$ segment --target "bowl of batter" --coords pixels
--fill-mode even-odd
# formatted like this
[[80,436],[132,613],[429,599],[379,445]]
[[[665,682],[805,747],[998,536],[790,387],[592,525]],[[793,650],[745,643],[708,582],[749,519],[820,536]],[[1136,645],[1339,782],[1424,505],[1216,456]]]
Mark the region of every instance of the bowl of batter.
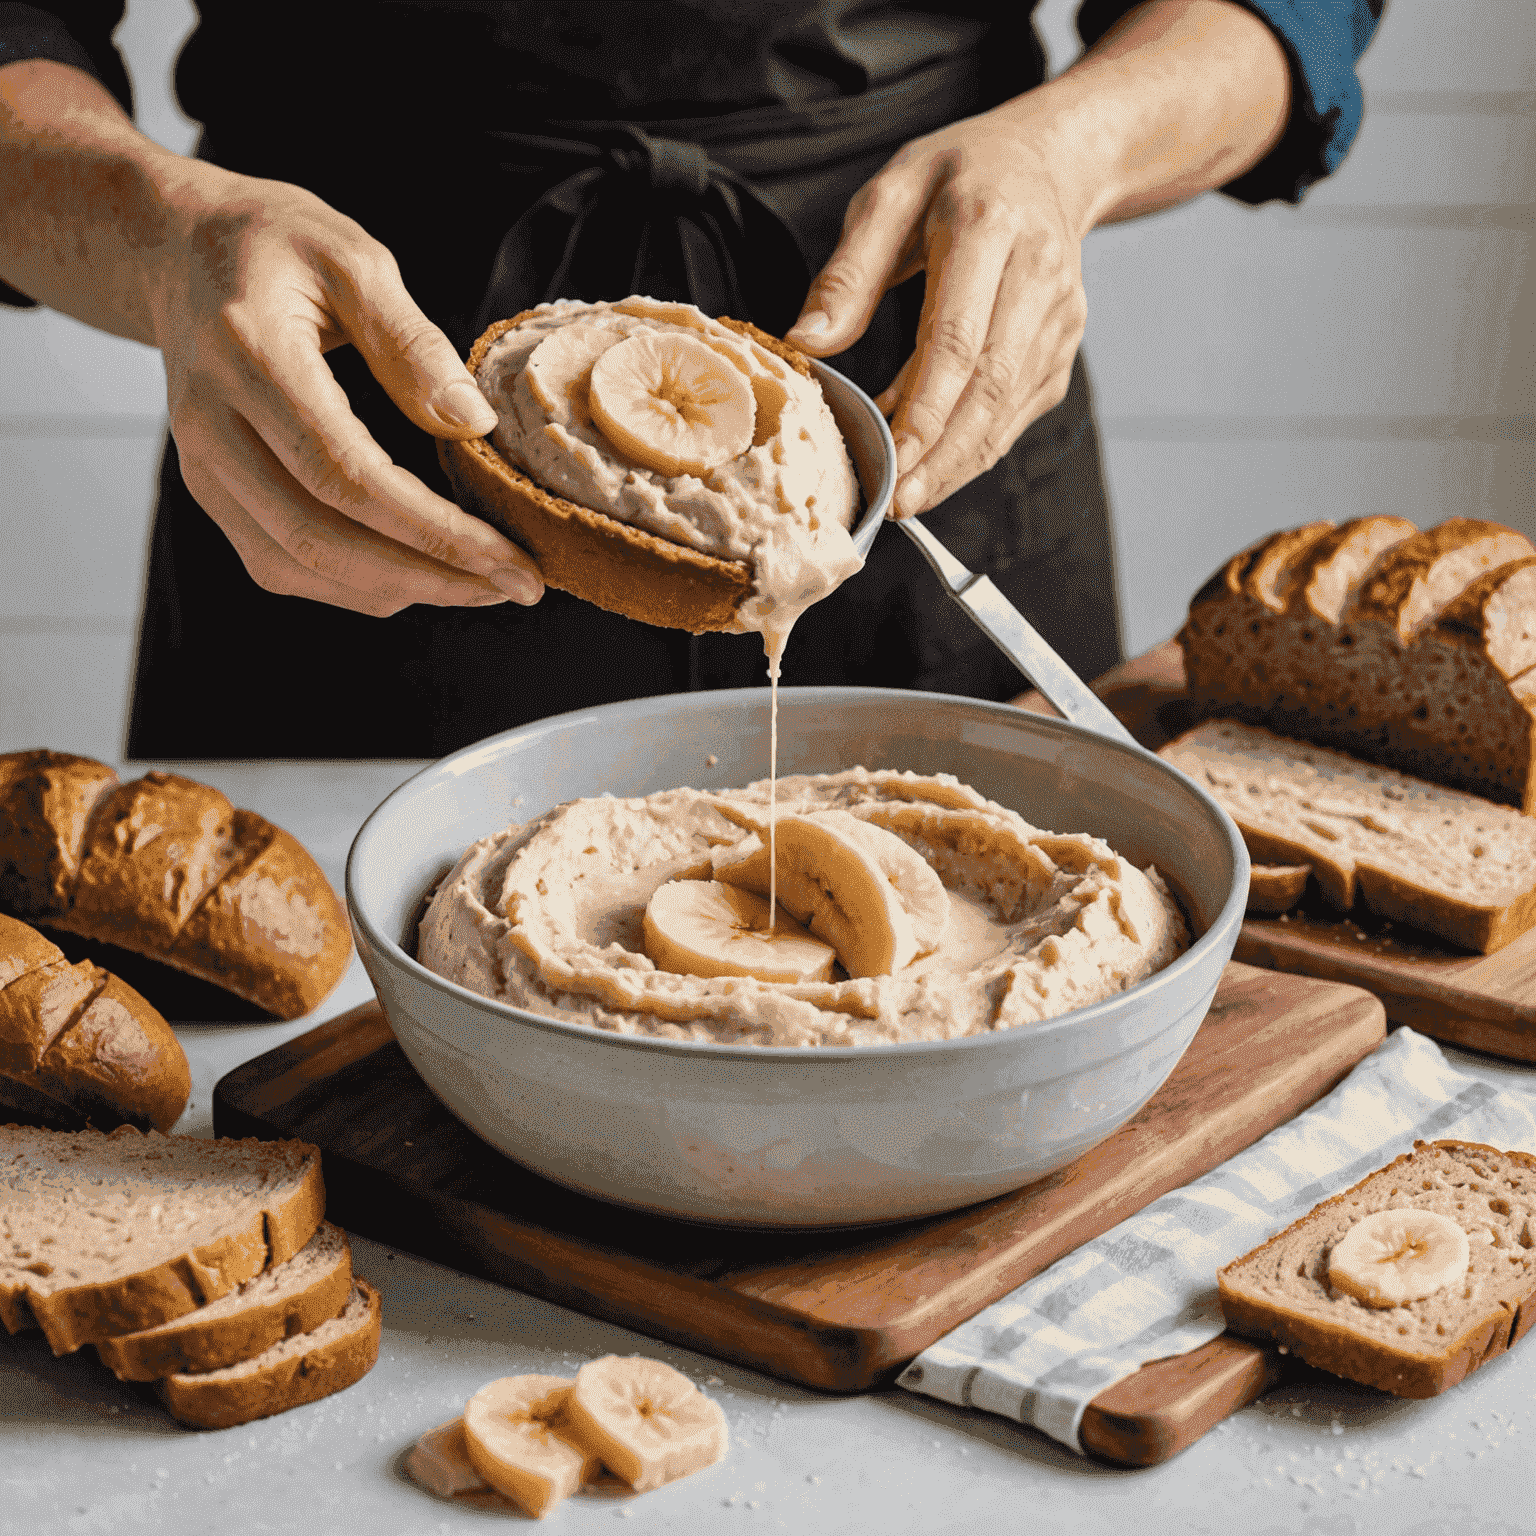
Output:
[[[869,957],[812,917],[810,937],[831,954],[780,981],[747,975],[684,976],[651,958],[646,919],[659,894],[699,885],[753,893],[766,864],[769,697],[762,689],[673,696],[578,712],[495,736],[440,761],[400,787],[363,825],[348,860],[347,894],[360,954],[404,1050],[429,1086],[462,1121],[511,1158],[558,1182],[610,1201],[712,1223],[787,1227],[842,1226],[917,1217],[1005,1193],[1068,1164],[1124,1124],[1166,1080],[1205,1014],[1241,923],[1249,866],[1236,828],[1203,791],[1151,754],[1007,706],[940,695],[864,689],[788,688],[780,693],[778,827],[796,832],[812,883],[832,847],[848,847],[889,883],[884,919],[858,907],[857,932],[878,937]],[[669,915],[667,941],[696,935]]]

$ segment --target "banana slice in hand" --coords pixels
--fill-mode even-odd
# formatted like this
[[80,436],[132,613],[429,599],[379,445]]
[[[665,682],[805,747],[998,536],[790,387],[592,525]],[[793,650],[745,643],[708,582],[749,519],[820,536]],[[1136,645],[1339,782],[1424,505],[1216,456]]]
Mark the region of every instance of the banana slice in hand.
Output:
[[1374,1308],[1389,1308],[1426,1297],[1466,1275],[1470,1259],[1469,1237],[1459,1224],[1444,1215],[1423,1210],[1405,1209],[1373,1212],[1354,1225],[1332,1249],[1328,1262],[1329,1285]]
[[593,422],[619,451],[637,463],[666,476],[701,475],[743,453],[752,443],[755,418],[755,398],[747,375],[701,340],[673,332],[635,335],[603,351],[592,365],[587,400]]
[[479,1389],[468,1401],[463,1417],[465,1445],[471,1464],[485,1481],[532,1516],[541,1517],[582,1484],[597,1479],[603,1465],[566,1421],[574,1385],[569,1379],[539,1374],[500,1378]]
[[[776,821],[777,897],[780,906],[833,948],[850,977],[890,976],[911,962],[919,952],[916,930],[897,889],[870,848],[873,837],[887,838],[920,863],[922,859],[895,836],[839,812],[813,816],[785,815]],[[766,839],[737,861],[721,858],[715,865],[716,880],[764,895],[769,892],[769,849]]]
[[600,1458],[602,1464],[638,1492],[649,1490],[720,1461],[727,1452],[729,1436],[724,1411],[682,1374],[659,1360],[609,1355],[590,1362],[579,1369],[567,1409],[573,1429]]
[[678,879],[659,886],[647,906],[643,921],[647,956],[662,970],[697,977],[748,976],[767,982],[829,981],[837,955],[781,910],[770,934],[768,900],[749,891],[711,881]]

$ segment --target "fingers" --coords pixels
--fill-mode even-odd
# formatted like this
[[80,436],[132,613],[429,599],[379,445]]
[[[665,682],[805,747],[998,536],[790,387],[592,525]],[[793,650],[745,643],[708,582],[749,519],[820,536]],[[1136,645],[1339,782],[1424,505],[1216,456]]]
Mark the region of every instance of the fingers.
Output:
[[[983,349],[992,343],[991,368],[1006,371],[1011,356],[1001,344],[1012,338],[993,333],[992,321],[1002,279],[1010,261],[1014,232],[1011,222],[982,208],[958,208],[952,196],[939,201],[928,221],[928,277],[912,367],[892,422],[899,472],[908,472],[938,439],[963,391],[975,380]],[[999,376],[998,387],[1008,390],[1012,380]],[[1013,405],[1005,393],[996,403]]]
[[377,242],[366,242],[322,264],[337,321],[396,405],[416,424],[436,436],[461,439],[486,435],[496,427],[496,414],[444,333],[419,309],[405,287],[392,254]]
[[309,495],[289,474],[252,426],[230,410],[210,414],[186,413],[174,424],[183,476],[192,494],[230,538],[252,578],[266,590],[311,598],[377,616],[392,614],[412,603],[479,606],[504,601],[508,595],[483,577],[437,562],[362,526]]
[[[330,508],[358,527],[427,557],[418,569],[425,572],[440,564],[490,581],[504,594],[524,603],[537,601],[543,590],[535,561],[496,530],[432,491],[410,472],[394,464],[352,412],[348,400],[325,363],[312,327],[297,318],[268,319],[263,325],[232,311],[231,324],[249,326],[235,352],[240,375],[230,403],[253,429],[284,474],[290,506],[275,496],[269,518],[280,521],[294,505]],[[257,485],[245,505],[273,532],[270,522],[257,510],[280,482],[265,492]],[[431,583],[424,581],[420,594],[411,600],[438,603]]]
[[786,336],[787,342],[813,355],[824,356],[843,351],[862,335],[884,292],[916,271],[920,258],[922,216],[928,199],[931,175],[886,170],[870,182],[851,200],[841,241],[824,268],[813,280],[799,319]]
[[1087,316],[1078,270],[1052,238],[1037,236],[1014,239],[993,295],[981,296],[993,264],[982,251],[967,254],[957,240],[942,270],[947,273],[966,263],[950,292],[975,311],[985,304],[989,318],[983,335],[967,323],[964,310],[945,311],[945,298],[934,304],[935,320],[925,334],[920,328],[916,350],[904,371],[901,396],[893,401],[893,425],[902,477],[896,492],[895,515],[902,518],[927,510],[997,462],[1027,425],[1062,399]]

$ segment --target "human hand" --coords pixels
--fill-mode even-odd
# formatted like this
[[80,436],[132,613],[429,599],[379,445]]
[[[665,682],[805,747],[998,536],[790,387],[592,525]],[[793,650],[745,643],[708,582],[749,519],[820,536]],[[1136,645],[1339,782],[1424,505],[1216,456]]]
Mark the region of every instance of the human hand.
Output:
[[891,418],[899,474],[894,515],[904,518],[930,509],[997,462],[1029,424],[1063,398],[1087,318],[1079,249],[1086,224],[1038,114],[1025,98],[907,144],[850,202],[839,247],[813,283],[789,342],[820,357],[843,351],[862,335],[883,293],[920,271],[926,272],[925,297],[913,353],[876,403]]
[[388,251],[356,224],[308,192],[289,184],[234,175],[198,163],[167,196],[166,237],[153,254],[149,285],[153,331],[167,370],[171,428],[187,487],[234,545],[252,578],[269,591],[306,597],[380,617],[414,603],[479,606],[511,600],[531,605],[544,587],[531,556],[393,463],[352,411],[322,354],[350,341],[400,410],[436,437],[469,438],[489,432],[497,420],[446,336],[415,306]]

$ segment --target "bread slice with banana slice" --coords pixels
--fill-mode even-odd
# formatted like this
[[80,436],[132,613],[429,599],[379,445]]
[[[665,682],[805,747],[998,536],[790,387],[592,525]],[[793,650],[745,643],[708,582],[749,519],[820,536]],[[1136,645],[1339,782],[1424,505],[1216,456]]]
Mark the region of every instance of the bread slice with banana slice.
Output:
[[1278,1343],[1312,1365],[1402,1397],[1436,1396],[1518,1342],[1536,1321],[1536,1157],[1520,1151],[1501,1151],[1475,1142],[1415,1142],[1414,1150],[1327,1201],[1218,1273],[1221,1308],[1231,1331],[1252,1339]]

